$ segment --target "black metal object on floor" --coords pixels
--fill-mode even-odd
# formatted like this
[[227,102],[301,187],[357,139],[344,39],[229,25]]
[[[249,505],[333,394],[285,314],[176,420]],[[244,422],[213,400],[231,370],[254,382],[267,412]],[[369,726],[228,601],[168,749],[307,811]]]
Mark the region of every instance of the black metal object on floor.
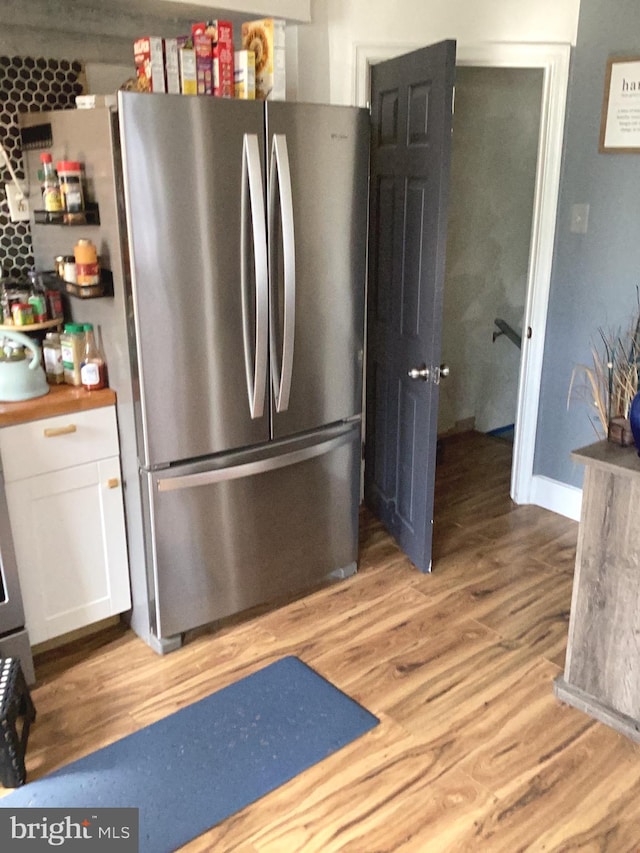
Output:
[[12,788],[22,786],[26,780],[25,756],[30,727],[36,716],[36,711],[18,658],[0,658],[0,781],[5,788]]

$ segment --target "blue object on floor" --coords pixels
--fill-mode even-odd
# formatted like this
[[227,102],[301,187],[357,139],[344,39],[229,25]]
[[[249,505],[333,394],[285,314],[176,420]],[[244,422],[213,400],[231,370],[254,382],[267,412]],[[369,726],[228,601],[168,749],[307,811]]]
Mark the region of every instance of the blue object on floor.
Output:
[[491,436],[503,438],[509,441],[514,441],[515,424],[510,424],[505,426],[497,428],[486,433],[489,436]]
[[376,726],[378,719],[295,657],[288,656],[155,723],[23,787],[0,800],[0,808],[45,807],[139,807],[141,853],[170,853]]

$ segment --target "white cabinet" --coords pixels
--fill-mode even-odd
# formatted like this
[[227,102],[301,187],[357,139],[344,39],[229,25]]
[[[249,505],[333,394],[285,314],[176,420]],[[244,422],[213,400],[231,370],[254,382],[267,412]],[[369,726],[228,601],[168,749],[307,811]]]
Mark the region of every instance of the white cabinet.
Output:
[[28,632],[32,643],[36,644],[126,610],[130,607],[130,591],[115,406],[109,406],[30,422],[0,429],[0,443],[8,503]]

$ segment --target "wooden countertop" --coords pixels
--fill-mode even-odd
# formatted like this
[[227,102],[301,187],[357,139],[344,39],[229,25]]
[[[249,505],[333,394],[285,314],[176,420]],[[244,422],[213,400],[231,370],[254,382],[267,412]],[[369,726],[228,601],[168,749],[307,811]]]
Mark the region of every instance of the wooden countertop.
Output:
[[96,391],[86,391],[81,387],[64,384],[50,387],[49,393],[43,396],[19,402],[0,402],[0,428],[40,419],[108,406],[115,404],[116,398],[115,392],[109,388]]
[[591,465],[618,474],[632,476],[640,474],[640,457],[634,445],[623,447],[615,443],[604,440],[579,449],[572,452],[571,456],[578,462],[587,465]]

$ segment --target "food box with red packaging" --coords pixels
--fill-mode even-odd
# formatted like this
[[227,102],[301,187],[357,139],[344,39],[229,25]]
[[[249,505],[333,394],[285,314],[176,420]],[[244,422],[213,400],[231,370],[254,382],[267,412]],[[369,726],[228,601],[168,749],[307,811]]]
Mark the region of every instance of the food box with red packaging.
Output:
[[217,25],[217,40],[213,46],[213,94],[220,97],[233,98],[235,93],[234,74],[234,59],[233,30],[232,23],[218,20]]
[[166,88],[164,68],[164,52],[163,37],[140,37],[134,41],[134,59],[136,70],[138,91],[147,92],[166,92]]

